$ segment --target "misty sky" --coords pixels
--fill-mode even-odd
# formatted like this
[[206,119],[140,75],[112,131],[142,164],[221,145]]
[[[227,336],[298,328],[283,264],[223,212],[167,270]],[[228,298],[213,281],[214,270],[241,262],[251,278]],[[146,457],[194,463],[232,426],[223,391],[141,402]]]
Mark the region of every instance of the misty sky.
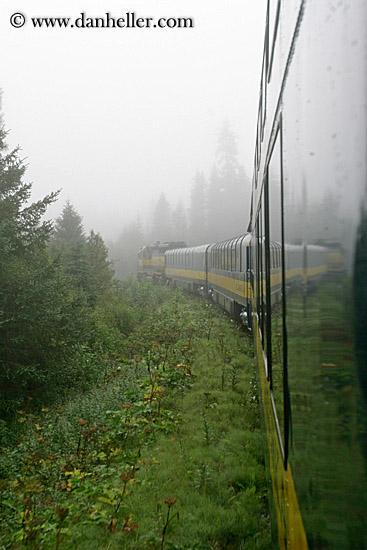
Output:
[[[108,239],[116,239],[125,223],[140,215],[143,222],[151,205],[163,190],[173,206],[181,199],[187,201],[196,169],[209,173],[215,157],[217,133],[224,119],[229,119],[239,138],[239,159],[251,178],[252,169],[266,8],[266,0],[130,0],[126,2],[111,0],[0,0],[0,87],[4,91],[2,104],[5,125],[11,131],[8,140],[10,147],[20,144],[29,165],[26,180],[33,182],[33,198],[38,199],[53,190],[63,188],[57,204],[49,209],[49,217],[57,216],[68,198],[82,216],[87,230],[94,229]],[[193,17],[194,29],[120,29],[32,28],[30,17],[77,17],[84,11],[88,17],[103,17],[107,11],[117,19],[132,11],[142,17]],[[14,12],[21,12],[29,19],[24,28],[13,28],[8,20]],[[244,204],[246,221],[250,209]]]

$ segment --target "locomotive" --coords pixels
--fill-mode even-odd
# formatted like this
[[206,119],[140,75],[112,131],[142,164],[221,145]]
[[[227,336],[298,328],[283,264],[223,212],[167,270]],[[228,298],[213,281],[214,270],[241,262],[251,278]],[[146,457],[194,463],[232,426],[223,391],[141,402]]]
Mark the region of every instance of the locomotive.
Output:
[[[252,333],[257,358],[267,465],[273,495],[271,513],[275,547],[282,549],[342,550],[367,548],[366,512],[367,508],[366,464],[367,460],[367,175],[366,157],[367,147],[366,101],[367,95],[367,7],[365,0],[322,2],[318,0],[268,0],[249,221],[245,234],[231,240],[190,248],[172,243],[165,251],[160,276],[174,285],[208,296],[231,314],[243,320]],[[138,272],[143,276],[148,272],[140,261]]]

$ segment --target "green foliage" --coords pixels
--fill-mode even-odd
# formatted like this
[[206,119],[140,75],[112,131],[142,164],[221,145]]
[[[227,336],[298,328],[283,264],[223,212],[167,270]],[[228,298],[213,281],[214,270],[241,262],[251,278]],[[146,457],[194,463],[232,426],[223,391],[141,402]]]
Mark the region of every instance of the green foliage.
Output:
[[0,246],[2,265],[16,255],[20,255],[36,253],[44,247],[52,228],[51,223],[46,221],[39,223],[47,208],[57,197],[57,193],[52,193],[41,200],[28,206],[24,206],[31,194],[31,184],[22,182],[26,168],[23,161],[19,157],[19,147],[10,152],[7,151],[5,130],[2,126],[0,130]]
[[86,241],[86,255],[88,270],[88,286],[87,291],[92,305],[94,305],[112,289],[113,273],[111,267],[111,262],[108,261],[108,250],[101,236],[92,230]]
[[62,380],[64,375],[64,366],[68,363],[73,347],[88,329],[83,319],[85,308],[83,297],[71,290],[57,263],[49,258],[47,244],[52,227],[50,222],[40,221],[47,207],[57,197],[55,193],[36,203],[25,205],[30,196],[31,185],[23,182],[25,166],[18,156],[18,149],[7,154],[4,129],[0,133],[0,252],[2,260],[0,267],[0,415],[10,414],[26,398],[42,394],[51,381]]
[[61,216],[57,220],[51,243],[52,223],[42,220],[48,205],[56,199],[56,192],[35,203],[28,204],[32,185],[24,183],[25,164],[19,158],[19,149],[8,153],[5,142],[6,132],[0,129],[0,283],[0,417],[10,418],[16,409],[22,409],[31,401],[34,409],[47,400],[58,398],[76,388],[84,389],[103,378],[103,355],[119,345],[134,325],[135,313],[123,298],[121,291],[114,288],[113,274],[107,256],[107,249],[101,237],[93,232],[86,238],[83,230],[82,219],[68,201]]
[[[243,344],[243,335],[238,328],[210,305],[162,287],[149,285],[130,285],[125,284],[125,305],[131,306],[138,297],[144,304],[144,314],[135,319],[135,327],[115,342],[115,351],[100,357],[80,348],[85,363],[102,361],[101,376],[95,387],[72,397],[60,407],[46,408],[36,417],[29,407],[17,411],[18,441],[13,443],[9,435],[0,462],[0,513],[3,527],[0,531],[0,546],[10,549],[30,548],[127,549],[218,549],[222,548],[269,549],[269,527],[266,508],[266,482],[261,448],[254,372]],[[95,310],[101,324],[112,326],[121,322],[117,296],[108,313]],[[221,377],[223,361],[228,364],[222,392]],[[207,428],[202,424],[205,415]]]
[[113,274],[111,264],[108,260],[108,250],[101,236],[93,231],[86,238],[82,222],[82,218],[67,200],[61,215],[57,218],[51,240],[50,249],[53,257],[59,261],[63,268],[65,274],[69,277],[70,285],[83,291],[89,304],[94,307],[97,302],[103,299],[112,288]]

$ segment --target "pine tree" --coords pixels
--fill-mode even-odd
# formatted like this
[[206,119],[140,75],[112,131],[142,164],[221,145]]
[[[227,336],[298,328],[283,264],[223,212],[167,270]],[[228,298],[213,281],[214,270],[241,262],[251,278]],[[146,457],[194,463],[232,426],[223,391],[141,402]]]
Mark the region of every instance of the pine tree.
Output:
[[232,131],[230,121],[225,120],[218,134],[218,141],[216,155],[216,162],[220,176],[228,183],[238,175],[239,166],[237,158],[238,154],[237,141],[235,133]]
[[81,217],[72,205],[69,200],[67,200],[61,215],[56,220],[53,235],[53,242],[69,244],[72,241],[86,242],[85,234]]
[[25,206],[31,195],[31,184],[22,181],[26,169],[24,163],[19,157],[19,147],[8,153],[5,141],[6,135],[4,128],[0,128],[0,251],[4,262],[8,255],[31,253],[43,248],[52,231],[52,223],[47,221],[40,222],[49,204],[55,201],[58,193],[52,193],[43,199],[29,206]]
[[92,230],[87,239],[87,247],[88,279],[89,283],[88,288],[89,299],[93,306],[102,298],[105,296],[112,287],[113,271],[111,268],[111,263],[108,259],[108,249],[100,235]]
[[170,212],[170,206],[168,202],[164,193],[161,193],[155,207],[153,217],[152,240],[167,241],[171,240],[171,226],[170,221],[171,217]]
[[50,260],[47,245],[52,229],[52,224],[47,221],[41,221],[48,205],[55,200],[57,193],[53,193],[41,200],[27,206],[31,191],[31,185],[23,181],[25,170],[24,162],[19,159],[19,148],[8,153],[5,141],[6,133],[2,127],[0,131],[0,338],[0,414],[5,415],[21,405],[22,400],[28,395],[40,395],[51,381],[55,384],[65,379],[65,370],[74,344],[83,338],[83,332],[86,328],[82,303],[77,295],[71,293],[66,280],[56,262]]
[[216,168],[212,171],[209,188],[208,199],[208,233],[211,240],[223,240],[245,233],[248,223],[250,192],[250,185],[244,169],[238,162],[238,152],[236,135],[232,130],[229,122],[225,120],[218,135],[218,142],[216,154]]
[[137,253],[138,251],[144,243],[144,236],[139,217],[135,222],[125,225],[117,241],[110,248],[110,254],[117,277],[121,279],[131,274],[136,274],[137,264]]
[[183,205],[182,201],[179,201],[176,206],[172,213],[172,219],[171,223],[172,231],[172,241],[187,241],[188,228],[185,209]]
[[70,277],[75,286],[82,289],[87,292],[90,284],[89,277],[90,275],[88,262],[87,241],[82,222],[82,218],[72,205],[68,199],[60,216],[56,219],[55,226],[51,241],[51,251],[54,257],[60,261],[66,274]]
[[202,244],[203,238],[206,233],[206,199],[205,195],[206,191],[206,183],[204,174],[197,170],[192,186],[190,200],[190,243],[194,245]]
[[207,222],[208,226],[207,233],[207,238],[208,242],[216,242],[223,239],[223,197],[224,189],[222,186],[222,182],[217,169],[215,165],[212,168],[209,181],[207,204]]

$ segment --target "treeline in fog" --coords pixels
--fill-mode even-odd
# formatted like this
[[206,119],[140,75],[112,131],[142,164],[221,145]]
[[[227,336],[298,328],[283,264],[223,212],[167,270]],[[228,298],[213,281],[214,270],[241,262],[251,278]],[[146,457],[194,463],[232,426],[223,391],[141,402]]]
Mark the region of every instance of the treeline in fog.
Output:
[[136,272],[137,250],[144,244],[150,244],[156,241],[184,241],[190,246],[219,241],[246,232],[249,212],[250,183],[243,167],[238,163],[238,153],[235,134],[231,128],[230,123],[226,120],[219,131],[215,161],[209,175],[197,170],[193,177],[190,195],[187,201],[188,208],[181,201],[171,205],[163,192],[153,206],[148,220],[138,219],[124,226],[118,240],[109,244],[110,254],[116,274],[120,278]]

